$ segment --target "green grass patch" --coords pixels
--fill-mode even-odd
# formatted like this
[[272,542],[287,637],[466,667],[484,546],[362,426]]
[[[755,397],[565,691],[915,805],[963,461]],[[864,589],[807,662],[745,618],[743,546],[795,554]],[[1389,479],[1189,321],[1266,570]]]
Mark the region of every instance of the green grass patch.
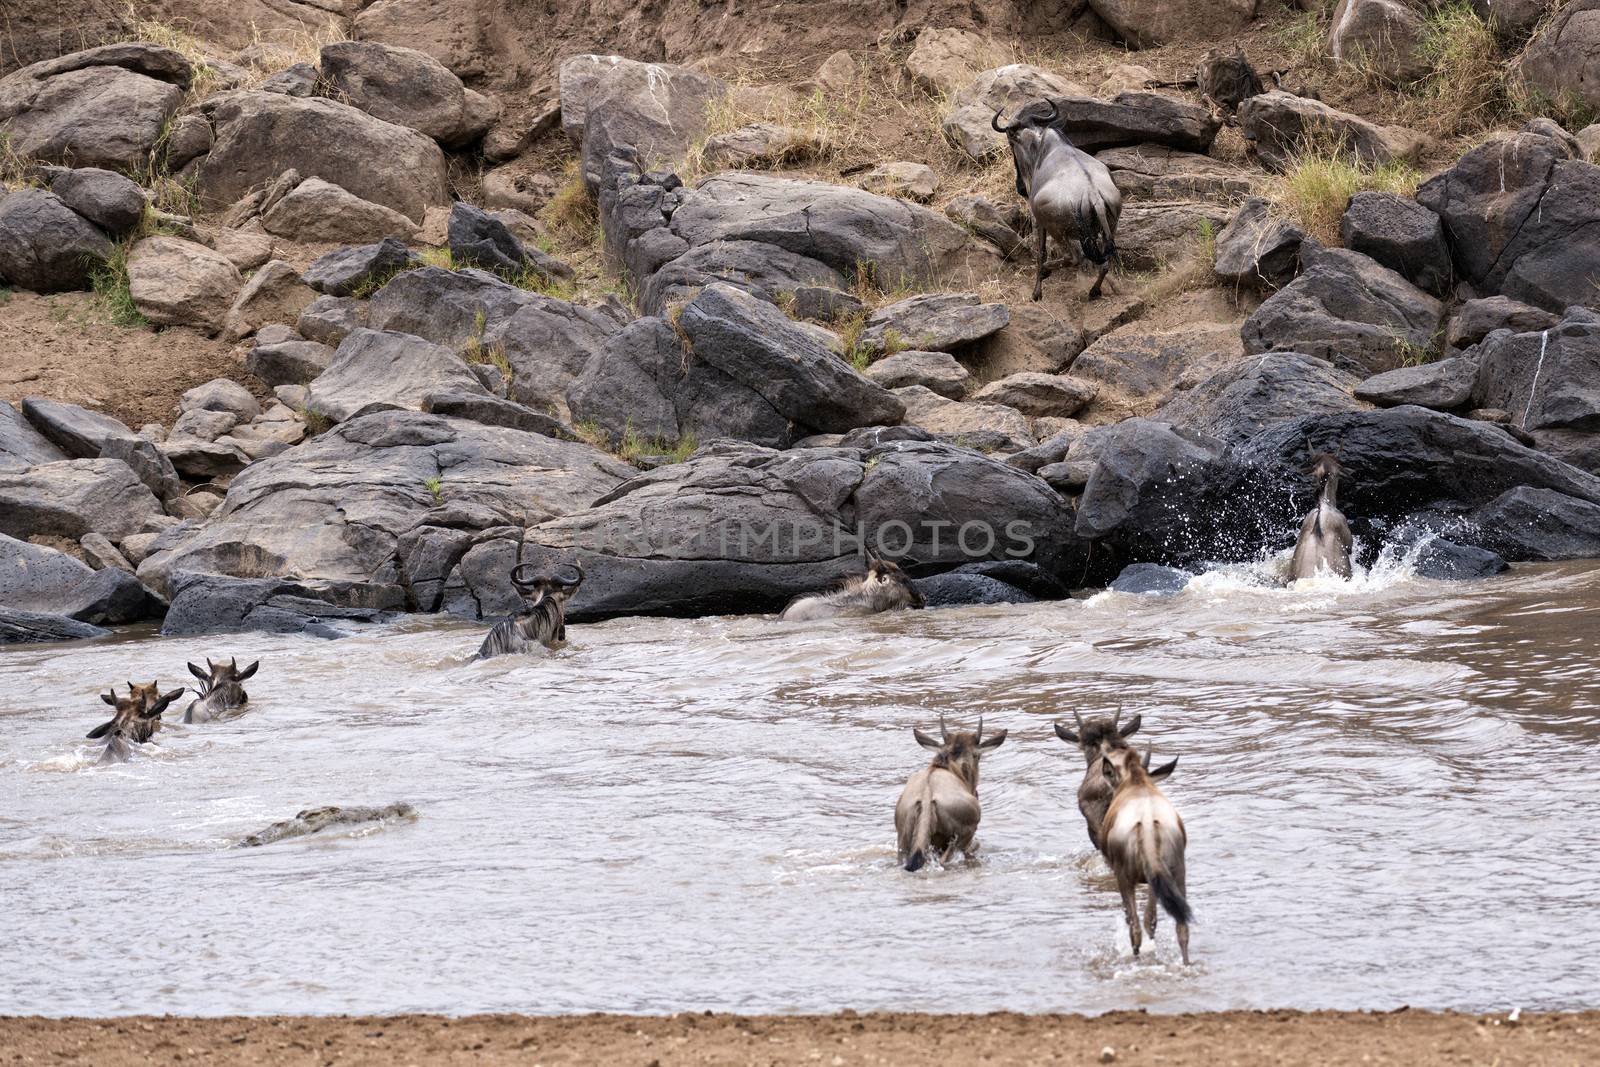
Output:
[[1339,224],[1352,196],[1362,191],[1383,191],[1412,198],[1422,179],[1420,172],[1404,162],[1392,162],[1375,166],[1362,165],[1334,147],[1320,146],[1301,151],[1289,169],[1269,180],[1261,189],[1278,214],[1293,221],[1314,238],[1329,246],[1340,244]]
[[114,243],[110,255],[104,263],[94,268],[90,273],[91,288],[111,321],[117,326],[130,328],[150,326],[148,320],[138,309],[131,295],[127,257],[133,238]]
[[442,484],[443,486],[442,478],[438,476],[434,476],[424,480],[424,487],[428,490],[432,497],[436,507],[442,505],[443,501]]

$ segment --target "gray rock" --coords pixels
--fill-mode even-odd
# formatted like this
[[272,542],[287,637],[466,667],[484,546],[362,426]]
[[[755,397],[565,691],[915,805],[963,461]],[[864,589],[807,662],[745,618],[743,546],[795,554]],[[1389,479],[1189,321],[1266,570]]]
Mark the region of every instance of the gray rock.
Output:
[[[836,289],[847,284],[843,274],[816,260],[755,241],[714,241],[684,251],[660,267],[645,285],[641,294],[641,307],[650,314],[664,314],[674,305],[685,303],[707,285],[720,282],[745,290],[765,300],[776,300],[783,293],[818,288]],[[652,233],[665,234],[661,229]]]
[[1004,328],[1011,321],[1006,305],[999,303],[983,304],[976,293],[931,293],[912,297],[878,309],[869,316],[860,337],[861,346],[881,351],[889,348],[891,339],[924,351],[951,351],[984,339]]
[[307,285],[322,293],[338,297],[348,296],[377,288],[396,275],[422,265],[422,261],[400,238],[388,237],[375,244],[345,247],[321,256],[310,265],[302,276]]
[[1468,152],[1450,169],[1424,183],[1416,195],[1419,203],[1440,215],[1453,253],[1456,272],[1480,293],[1495,293],[1560,314],[1570,305],[1595,303],[1593,265],[1600,256],[1600,229],[1592,224],[1600,214],[1600,167],[1567,159],[1567,147],[1547,137],[1523,132],[1508,139],[1495,139]]
[[1192,573],[1173,567],[1150,563],[1136,563],[1124,568],[1108,588],[1117,592],[1159,596],[1173,596],[1182,590],[1195,577]]
[[215,204],[230,204],[291,168],[307,178],[322,178],[361,199],[393,209],[420,224],[427,207],[450,202],[444,157],[436,143],[415,131],[377,119],[353,107],[322,98],[299,99],[270,93],[231,90],[209,98],[201,107],[215,130],[216,142],[199,169],[200,191]]
[[[1556,8],[1548,20],[1533,36],[1517,61],[1514,70],[1526,88],[1543,99],[1581,104],[1591,111],[1600,107],[1600,57],[1600,0],[1574,0]],[[1528,0],[1513,0],[1518,8],[1525,8]]]
[[18,287],[45,293],[88,288],[93,270],[105,263],[113,250],[105,235],[80,215],[68,208],[55,194],[37,189],[22,189],[0,197],[0,278]]
[[174,424],[166,441],[190,437],[206,441],[214,441],[230,431],[240,422],[239,416],[232,412],[195,408],[181,414]]
[[1148,415],[1180,393],[1234,363],[1244,355],[1237,328],[1228,323],[1196,323],[1171,329],[1151,329],[1135,322],[1102,335],[1070,362],[1073,376],[1098,387],[1088,413],[1097,421],[1117,420],[1125,417]]
[[305,340],[336,347],[352,329],[366,325],[366,307],[360,300],[349,296],[323,295],[313,300],[301,311],[296,324],[297,331]]
[[1139,49],[1170,43],[1222,37],[1244,30],[1257,15],[1257,0],[1089,0],[1089,6],[1130,48]]
[[163,514],[160,503],[125,462],[114,459],[81,459],[45,463],[20,471],[0,472],[0,532],[22,540],[38,536],[58,536],[77,540],[91,532],[100,532],[114,541],[140,531]]
[[[1036,443],[1026,418],[1013,407],[989,402],[949,402],[939,398],[940,403],[906,415],[908,423],[935,434],[938,439],[980,452],[1021,452]],[[903,397],[907,390],[901,389],[895,395]]]
[[499,106],[481,94],[466,88],[460,79],[434,57],[413,49],[390,46],[371,40],[335,42],[321,48],[322,75],[343,100],[378,118],[416,130],[450,147],[460,147],[480,138],[499,116]]
[[0,535],[0,601],[7,609],[54,615],[88,623],[109,625],[136,622],[158,612],[161,605],[129,571],[110,566],[98,571],[55,549]]
[[248,354],[245,363],[247,372],[272,387],[290,384],[309,384],[325,371],[333,359],[334,349],[323,343],[305,340],[292,340],[273,344],[256,344]]
[[1125,198],[1148,201],[1207,201],[1232,204],[1249,196],[1255,184],[1255,177],[1249,170],[1202,154],[1149,143],[1109,149],[1097,153],[1096,157],[1110,169],[1114,183]]
[[211,334],[217,333],[244,282],[241,274],[226,257],[196,242],[165,236],[149,236],[135,243],[127,258],[130,295],[139,312],[154,325],[192,326]]
[[85,167],[60,173],[50,182],[50,189],[65,205],[114,236],[121,236],[141,223],[147,203],[143,190],[131,180],[118,173],[98,168]]
[[954,198],[945,207],[945,215],[992,245],[1008,259],[1026,251],[1027,241],[1016,228],[1019,221],[1014,212],[1003,209],[981,196],[967,195]]
[[246,579],[210,574],[181,573],[172,577],[173,600],[160,632],[165,636],[258,632],[302,634],[333,639],[353,634],[357,624],[389,622],[405,604],[397,587],[339,582],[303,582],[278,578]]
[[484,331],[479,347],[483,351],[503,354],[512,372],[508,395],[519,403],[557,412],[566,410],[566,393],[607,339],[619,330],[618,322],[607,312],[536,294],[527,294],[527,299]]
[[38,464],[71,458],[36,430],[22,414],[8,402],[0,400],[0,471],[19,470]]
[[24,67],[0,79],[0,132],[7,134],[11,151],[23,157],[76,166],[132,171],[146,162],[179,105],[190,82],[190,65],[179,53],[143,42],[97,47]]
[[1547,489],[1517,487],[1506,492],[1472,512],[1468,518],[1488,545],[1507,559],[1515,561],[1546,561],[1600,558],[1600,504]]
[[1328,359],[1337,366],[1367,375],[1398,367],[1409,354],[1431,350],[1444,311],[1441,303],[1387,268],[1360,254],[1343,249],[1324,249],[1309,259],[1301,276],[1269,298],[1245,321],[1240,333],[1247,352],[1296,351]]
[[1446,326],[1446,343],[1450,348],[1463,349],[1475,345],[1495,330],[1508,329],[1519,333],[1540,331],[1556,326],[1560,316],[1501,296],[1464,301],[1455,309]]
[[251,421],[262,413],[260,405],[245,387],[228,378],[216,378],[187,390],[179,399],[179,411],[184,412],[199,409],[232,413],[241,421]]
[[[249,464],[251,458],[237,444],[221,439],[210,441],[195,436],[176,436],[170,438],[159,446],[168,459],[183,476],[192,480],[203,481],[229,478]],[[175,503],[180,509],[181,517],[193,517],[193,500],[186,497]]]
[[1306,141],[1324,141],[1338,146],[1339,150],[1366,164],[1378,164],[1419,157],[1428,144],[1426,136],[1400,126],[1380,126],[1349,113],[1340,111],[1316,100],[1283,91],[1272,91],[1251,97],[1240,106],[1238,116],[1242,133],[1256,159],[1269,170],[1285,170]]
[[679,323],[697,360],[702,360],[762,395],[780,414],[802,425],[824,432],[843,432],[855,427],[898,422],[905,412],[902,404],[887,390],[863,377],[789,320],[777,308],[728,285],[718,284],[708,287],[682,310]]
[[1004,463],[1030,473],[1037,473],[1044,467],[1064,462],[1073,444],[1082,436],[1086,429],[1080,424],[1075,424],[1070,428],[1061,430],[1042,440],[1033,447],[1006,457]]
[[380,241],[392,237],[410,238],[417,233],[418,226],[401,211],[363,199],[338,185],[316,177],[309,177],[297,184],[262,214],[261,224],[268,232],[304,243]]
[[[600,186],[606,160],[619,150],[630,151],[640,160],[656,161],[670,170],[683,160],[691,144],[705,133],[709,105],[725,95],[728,87],[718,79],[685,68],[666,64],[621,63],[609,66],[593,83],[583,105],[582,172],[585,183],[592,192]],[[564,87],[564,126],[566,100]]]
[[1522,333],[1502,331],[1491,334],[1476,348],[1477,384],[1472,396],[1474,406],[1498,408],[1511,412],[1517,426],[1524,430],[1564,430],[1600,431],[1600,313],[1572,307],[1558,325],[1546,331]]
[[1122,92],[1109,102],[1086,95],[1054,98],[1060,114],[1056,124],[1076,146],[1084,151],[1095,153],[1107,148],[1151,144],[1201,154],[1207,153],[1220,128],[1221,122],[1204,109],[1158,93],[1142,92]]
[[1391,193],[1361,192],[1353,196],[1341,221],[1341,239],[1345,247],[1368,256],[1435,296],[1445,296],[1452,284],[1452,264],[1441,221],[1436,214],[1412,200]]
[[297,63],[269,77],[256,88],[263,92],[278,93],[292,97],[305,98],[315,95],[319,73],[316,67],[308,63]]
[[865,372],[866,377],[890,390],[912,385],[921,385],[951,400],[959,400],[963,397],[970,372],[952,356],[943,352],[912,351],[899,352],[872,363]]
[[118,459],[128,464],[143,483],[159,498],[164,500],[177,494],[181,488],[176,472],[154,443],[136,434],[124,424],[110,416],[74,405],[37,397],[28,397],[23,400],[23,412],[27,419],[69,459]]
[[1393,83],[1407,83],[1426,74],[1430,65],[1419,49],[1428,30],[1422,16],[1398,0],[1340,0],[1329,29],[1328,50],[1333,59],[1346,63],[1360,63],[1364,70]]
[[914,585],[924,598],[926,607],[933,608],[960,606],[1033,603],[1037,598],[998,579],[979,574],[954,571],[915,580]]
[[938,176],[932,168],[924,164],[912,162],[890,162],[879,165],[858,179],[858,185],[867,191],[887,196],[905,198],[921,203],[932,201],[938,185]]
[[852,293],[831,286],[803,285],[793,289],[794,304],[793,313],[797,319],[827,322],[834,322],[850,318],[862,312],[864,308],[863,302]]
[[350,418],[372,406],[421,411],[427,395],[447,392],[486,395],[485,389],[463,359],[454,350],[405,334],[360,328],[351,332],[335,351],[331,362],[321,375],[309,383],[308,408],[337,423]]
[[244,283],[225,318],[222,335],[225,340],[236,341],[255,333],[260,327],[297,320],[301,310],[314,299],[316,294],[301,281],[299,273],[285,261],[274,260],[263,265]]
[[1451,410],[1461,408],[1472,399],[1478,376],[1478,362],[1476,358],[1454,357],[1420,365],[1397,368],[1368,378],[1356,387],[1354,394],[1357,398],[1384,407],[1412,404],[1437,410]]
[[85,639],[104,636],[111,632],[103,628],[57,615],[22,611],[0,605],[0,645]]
[[1197,256],[1205,247],[1206,234],[1216,235],[1228,225],[1234,214],[1224,206],[1202,201],[1162,203],[1138,203],[1126,205],[1117,227],[1116,240],[1119,260],[1130,270],[1163,270]]
[[1494,27],[1498,33],[1513,37],[1519,37],[1532,30],[1552,8],[1551,0],[1471,0],[1474,11],[1485,21]]
[[1096,397],[1097,389],[1093,384],[1073,377],[1032,372],[1020,372],[986,385],[972,396],[975,401],[1005,405],[1021,412],[1025,415],[1071,417]]
[[1194,388],[1180,393],[1155,413],[1155,419],[1231,445],[1240,444],[1273,423],[1297,416],[1365,410],[1367,405],[1351,397],[1358,378],[1323,359],[1301,353],[1281,352],[1235,362]]
[[428,394],[423,400],[423,410],[438,415],[464,419],[490,426],[498,426],[568,440],[577,440],[573,430],[551,416],[518,403],[492,395],[450,391]]
[[1071,97],[1088,95],[1087,88],[1053,73],[1028,64],[1012,63],[983,70],[952,94],[940,126],[947,140],[973,158],[981,161],[1006,151],[1006,139],[992,128],[991,119],[997,110],[1010,115],[1029,102],[1046,97]]
[[1457,581],[1479,580],[1501,574],[1509,568],[1506,560],[1497,553],[1473,546],[1459,544],[1444,538],[1430,536],[1410,560],[1415,573],[1421,577],[1438,580]]
[[448,238],[453,258],[458,262],[473,265],[505,274],[533,271],[545,279],[574,277],[572,268],[534,248],[524,245],[501,220],[480,209],[459,201],[452,206],[448,227]]
[[79,543],[89,564],[97,570],[109,568],[119,569],[131,575],[134,567],[119,550],[103,534],[91,533],[84,536]]
[[700,157],[708,167],[723,169],[737,169],[764,165],[775,166],[804,159],[814,154],[820,146],[816,135],[805,130],[758,120],[728,132],[709,136],[703,144]]
[[375,330],[406,333],[459,350],[474,341],[481,342],[525,305],[545,298],[510,285],[491,274],[473,269],[453,271],[435,267],[425,267],[400,273],[381,288],[368,303],[369,326]]
[[1297,225],[1272,215],[1270,201],[1253,196],[1243,204],[1233,219],[1217,234],[1215,272],[1219,280],[1226,284],[1272,291],[1287,285],[1299,271],[1300,249],[1306,235]]

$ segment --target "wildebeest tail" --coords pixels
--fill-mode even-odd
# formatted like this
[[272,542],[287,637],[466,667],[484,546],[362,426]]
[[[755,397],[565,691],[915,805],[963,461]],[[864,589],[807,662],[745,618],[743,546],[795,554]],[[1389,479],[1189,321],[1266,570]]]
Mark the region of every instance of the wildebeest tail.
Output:
[[1113,233],[1102,209],[1095,205],[1084,204],[1077,211],[1081,247],[1085,257],[1098,265],[1106,265],[1116,254]]
[[936,801],[931,800],[915,802],[911,846],[906,859],[905,870],[911,873],[920,869],[926,864],[928,850],[931,846],[932,823],[936,812]]
[[1159,822],[1149,822],[1142,827],[1141,840],[1146,877],[1152,893],[1161,906],[1177,923],[1188,924],[1192,922],[1192,911],[1183,892],[1173,879],[1164,851],[1165,844]]

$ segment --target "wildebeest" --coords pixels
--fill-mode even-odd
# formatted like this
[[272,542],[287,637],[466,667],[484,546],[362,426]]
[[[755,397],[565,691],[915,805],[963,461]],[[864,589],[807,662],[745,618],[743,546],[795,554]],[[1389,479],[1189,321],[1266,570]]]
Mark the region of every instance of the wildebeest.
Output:
[[526,653],[538,645],[553,651],[565,644],[564,605],[577,591],[585,577],[582,567],[574,564],[561,566],[554,574],[537,575],[534,564],[521,564],[511,571],[511,583],[525,599],[523,612],[495,624],[482,644],[475,658],[484,659],[508,653]]
[[848,579],[839,590],[822,594],[808,594],[793,600],[780,615],[781,621],[808,621],[827,618],[865,616],[893,610],[924,608],[925,600],[908,575],[894,562],[869,555],[866,572],[860,577]]
[[895,814],[899,858],[908,872],[922,868],[931,852],[938,855],[942,863],[948,863],[958,850],[970,856],[975,850],[973,839],[982,814],[977,792],[981,752],[999,747],[1008,735],[1004,729],[985,739],[980,716],[976,732],[948,733],[941,714],[939,740],[913,728],[914,737],[921,746],[936,752],[928,767],[914,774],[908,781],[896,805]]
[[193,662],[186,663],[188,670],[200,683],[196,689],[197,699],[188,704],[183,717],[183,723],[201,723],[213,721],[227,712],[243,708],[248,701],[248,695],[241,683],[254,675],[259,667],[259,660],[240,670],[236,658],[214,664],[208,657],[204,671]]
[[[1092,843],[1103,853],[1104,847],[1101,831],[1114,790],[1102,774],[1101,759],[1111,751],[1129,749],[1127,739],[1139,730],[1143,717],[1136,713],[1125,726],[1120,723],[1120,710],[1110,719],[1099,715],[1086,721],[1074,710],[1076,733],[1059,722],[1054,724],[1054,733],[1063,741],[1079,747],[1086,761],[1086,769],[1078,791],[1078,805]],[[1176,764],[1175,759],[1160,772],[1169,774]]]
[[1032,300],[1041,300],[1043,279],[1051,272],[1046,262],[1047,239],[1053,239],[1068,257],[1075,242],[1086,258],[1101,268],[1087,298],[1097,299],[1116,251],[1114,238],[1123,202],[1108,168],[1093,156],[1074,147],[1063,132],[1054,126],[1060,112],[1054,100],[1048,100],[1050,112],[1044,119],[1033,118],[1037,108],[1027,104],[1009,126],[1001,126],[1001,111],[996,111],[991,121],[993,130],[1006,134],[1015,164],[1017,194],[1027,200],[1036,232],[1037,270]]
[[105,739],[105,746],[100,762],[105,763],[124,761],[132,755],[132,745],[148,742],[161,727],[161,716],[170,704],[186,691],[181,687],[166,694],[159,694],[157,682],[137,686],[129,682],[130,696],[118,697],[113,689],[100,698],[114,709],[112,718],[86,735],[88,739]]
[[1170,774],[1176,760],[1154,771],[1148,770],[1149,751],[1142,760],[1130,749],[1122,748],[1101,757],[1102,773],[1115,790],[1102,829],[1105,856],[1116,878],[1135,957],[1140,953],[1141,939],[1136,888],[1142,883],[1149,886],[1144,916],[1144,929],[1154,937],[1157,901],[1174,920],[1183,963],[1189,964],[1188,938],[1192,912],[1186,898],[1186,835],[1183,820],[1155,781]]
[[1290,565],[1291,580],[1314,577],[1321,569],[1345,578],[1351,577],[1351,552],[1353,540],[1346,518],[1337,505],[1338,482],[1342,469],[1336,458],[1327,452],[1314,456],[1311,474],[1321,482],[1318,502],[1304,518]]

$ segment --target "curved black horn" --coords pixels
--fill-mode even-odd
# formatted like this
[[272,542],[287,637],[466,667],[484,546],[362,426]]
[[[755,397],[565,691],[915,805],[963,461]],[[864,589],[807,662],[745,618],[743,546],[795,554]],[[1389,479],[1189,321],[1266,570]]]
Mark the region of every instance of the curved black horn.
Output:
[[[512,568],[510,579],[513,585],[520,589],[531,588],[536,578],[537,567],[531,563],[525,563]],[[521,578],[523,571],[535,571],[535,578]]]
[[948,740],[948,735],[946,727],[945,720],[943,713],[941,711],[940,717],[941,741]]
[[1074,720],[1080,734],[1083,732],[1084,726],[1079,710],[1075,708],[1073,713],[1074,715]]
[[983,732],[983,716],[980,714],[977,725],[975,746],[981,744]]
[[1045,120],[1045,125],[1051,125],[1055,123],[1059,117],[1059,107],[1054,99],[1047,98],[1046,102],[1051,106],[1051,112],[1049,118]]
[[1001,125],[999,120],[1004,108],[996,110],[991,120],[991,125],[993,130],[998,133],[1009,133],[1010,127]]
[[575,564],[564,564],[562,570],[566,572],[576,572],[576,578],[562,578],[564,584],[576,586],[584,580],[584,574],[581,568]]

